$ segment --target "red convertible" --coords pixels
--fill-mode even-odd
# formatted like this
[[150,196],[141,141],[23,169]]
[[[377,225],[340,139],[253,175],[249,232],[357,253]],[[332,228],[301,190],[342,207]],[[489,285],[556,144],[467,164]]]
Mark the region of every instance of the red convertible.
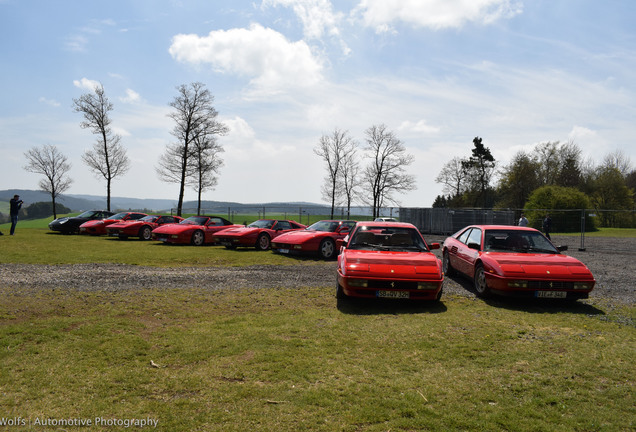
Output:
[[437,242],[429,246],[415,226],[409,223],[389,222],[358,222],[348,240],[340,243],[345,243],[338,258],[336,298],[342,299],[349,296],[354,297],[430,300],[440,301],[444,278],[441,261],[430,251],[441,247]]
[[180,223],[161,226],[152,231],[152,239],[171,244],[190,244],[198,246],[208,243],[214,243],[213,234],[221,230],[224,230],[230,227],[240,227],[243,225],[234,225],[229,220],[216,216],[192,216],[181,221]]
[[320,257],[328,260],[336,257],[338,252],[336,245],[337,240],[343,239],[351,230],[357,222],[346,220],[324,220],[315,223],[303,230],[294,231],[279,235],[271,244],[272,251],[284,254],[300,254],[304,253],[319,254]]
[[107,234],[123,240],[132,237],[139,237],[140,240],[150,240],[152,237],[152,231],[156,228],[162,225],[178,223],[183,220],[183,218],[176,216],[149,215],[137,220],[130,220],[114,223],[106,227]]
[[476,293],[479,297],[487,297],[494,293],[499,294],[542,298],[579,299],[587,298],[596,281],[589,269],[577,259],[560,253],[568,247],[556,247],[540,232],[535,229],[527,227],[491,225],[476,225],[466,227],[445,240],[442,251],[444,271],[447,276],[457,272],[472,279]]
[[247,226],[241,226],[237,228],[230,228],[217,233],[214,237],[217,243],[225,246],[226,248],[233,249],[237,247],[254,247],[258,250],[266,250],[270,248],[270,244],[272,240],[285,233],[306,228],[306,226],[290,220],[278,220],[264,219],[255,221]]
[[104,219],[88,221],[79,226],[80,234],[101,235],[107,234],[106,227],[112,224],[120,221],[135,220],[145,217],[148,214],[136,212],[121,212]]

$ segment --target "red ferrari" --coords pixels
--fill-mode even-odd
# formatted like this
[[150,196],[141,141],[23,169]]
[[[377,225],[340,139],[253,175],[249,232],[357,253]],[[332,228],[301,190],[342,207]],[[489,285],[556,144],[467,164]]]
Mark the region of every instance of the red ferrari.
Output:
[[279,236],[271,243],[271,247],[274,252],[285,254],[317,254],[324,259],[331,259],[336,257],[338,252],[336,245],[337,240],[340,240],[350,233],[356,222],[347,220],[324,220],[315,223],[303,230],[299,230],[286,233]]
[[338,257],[336,297],[340,299],[348,297],[387,298],[396,299],[441,300],[444,277],[441,262],[430,250],[441,247],[437,242],[429,246],[415,226],[409,223],[389,222],[358,222],[349,238],[345,240],[342,250]]
[[99,220],[93,220],[83,223],[79,228],[80,234],[101,235],[107,234],[106,227],[116,222],[140,219],[148,215],[144,213],[134,212],[121,212],[112,216]]
[[176,224],[171,224],[158,227],[152,231],[152,238],[159,241],[170,244],[191,244],[197,246],[214,243],[213,236],[216,232],[232,227],[242,227],[242,225],[234,225],[229,220],[216,216],[193,216],[187,218]]
[[306,228],[306,226],[290,220],[278,220],[264,219],[255,221],[247,226],[243,226],[231,228],[218,232],[214,237],[217,243],[225,246],[226,248],[233,249],[237,247],[254,247],[258,250],[265,250],[269,249],[272,240],[285,233]]
[[481,297],[497,294],[543,298],[580,299],[588,298],[589,293],[595,285],[595,280],[589,269],[577,259],[560,253],[568,247],[556,247],[540,232],[535,229],[527,227],[491,225],[477,225],[466,227],[445,240],[442,251],[444,271],[447,276],[457,272],[471,278],[477,295]]
[[152,230],[162,225],[178,223],[184,219],[182,217],[176,216],[149,215],[137,220],[131,220],[116,222],[106,227],[107,234],[123,240],[132,237],[139,237],[140,240],[150,240],[152,237]]

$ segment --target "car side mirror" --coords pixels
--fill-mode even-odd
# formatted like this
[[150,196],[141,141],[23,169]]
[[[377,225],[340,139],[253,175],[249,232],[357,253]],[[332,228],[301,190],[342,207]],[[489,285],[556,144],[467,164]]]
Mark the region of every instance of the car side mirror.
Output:
[[440,244],[438,243],[431,243],[429,246],[431,250],[440,249]]
[[480,244],[476,243],[468,243],[468,248],[479,251],[481,247],[480,248]]
[[566,245],[560,245],[562,246],[558,246],[557,249],[561,252],[566,251],[568,250],[568,246]]

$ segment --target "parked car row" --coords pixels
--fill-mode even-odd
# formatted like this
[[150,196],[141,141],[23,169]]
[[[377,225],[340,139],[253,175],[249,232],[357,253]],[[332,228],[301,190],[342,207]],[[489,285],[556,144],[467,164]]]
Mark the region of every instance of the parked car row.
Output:
[[[372,297],[429,300],[440,300],[445,277],[456,275],[470,279],[478,296],[485,298],[494,294],[527,297],[576,300],[587,298],[595,285],[595,280],[589,269],[576,258],[562,254],[568,247],[557,247],[538,230],[527,227],[496,225],[474,225],[466,227],[445,239],[442,245],[436,243],[428,244],[418,229],[413,224],[391,221],[358,222],[351,220],[325,220],[306,226],[290,220],[260,219],[246,226],[237,225],[219,216],[193,216],[185,219],[175,216],[148,215],[135,212],[112,213],[99,211],[90,211],[73,218],[59,218],[49,224],[51,230],[72,233],[76,232],[97,235],[106,234],[124,239],[135,236],[142,240],[154,239],[168,244],[221,245],[229,249],[252,246],[258,250],[270,249],[279,254],[315,254],[324,259],[338,258],[336,297]],[[441,260],[432,252],[441,248]]]

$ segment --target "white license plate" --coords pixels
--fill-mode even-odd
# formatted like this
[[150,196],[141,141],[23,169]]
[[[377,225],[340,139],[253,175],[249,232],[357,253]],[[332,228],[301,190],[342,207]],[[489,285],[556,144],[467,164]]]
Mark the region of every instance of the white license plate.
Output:
[[567,296],[567,292],[563,291],[537,291],[536,293],[536,297],[543,298],[566,298]]
[[288,249],[278,249],[279,254],[280,253],[287,254],[291,251]]
[[386,298],[391,298],[406,299],[410,298],[409,293],[408,291],[384,291],[380,290],[382,291],[377,291],[377,297]]

